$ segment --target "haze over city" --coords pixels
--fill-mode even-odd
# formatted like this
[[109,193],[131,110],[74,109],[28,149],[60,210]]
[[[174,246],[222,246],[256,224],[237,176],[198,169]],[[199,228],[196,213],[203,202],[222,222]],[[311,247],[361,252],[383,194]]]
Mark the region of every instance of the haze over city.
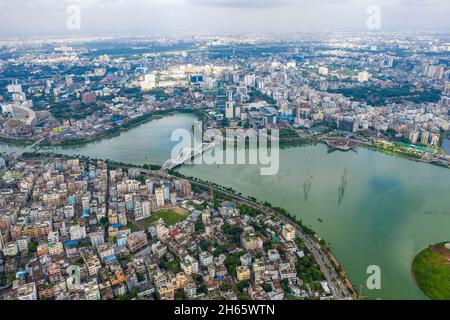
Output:
[[[126,0],[78,0],[69,1],[47,0],[1,0],[0,5],[0,37],[5,38],[46,35],[158,34],[165,35],[192,33],[278,33],[312,31],[367,31],[366,23],[368,15],[366,11],[369,6],[376,5],[380,8],[382,21],[381,31],[404,30],[447,30],[450,26],[449,18],[450,8],[447,0],[396,0],[392,1],[384,0],[244,0]],[[80,30],[67,30],[66,23],[68,15],[67,10],[68,5],[80,5],[82,23]]]

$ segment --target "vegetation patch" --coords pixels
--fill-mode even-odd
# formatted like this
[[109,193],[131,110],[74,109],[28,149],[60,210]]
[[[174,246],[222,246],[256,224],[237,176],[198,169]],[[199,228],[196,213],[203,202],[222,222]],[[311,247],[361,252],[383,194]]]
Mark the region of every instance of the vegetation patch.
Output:
[[412,265],[412,272],[417,284],[427,296],[434,300],[450,300],[450,250],[445,247],[445,243],[441,243],[433,246],[431,246],[419,253],[415,258]]
[[173,225],[179,222],[184,220],[188,215],[188,211],[184,209],[177,207],[179,208],[175,208],[157,211],[153,213],[154,216],[158,218],[162,218],[167,225]]

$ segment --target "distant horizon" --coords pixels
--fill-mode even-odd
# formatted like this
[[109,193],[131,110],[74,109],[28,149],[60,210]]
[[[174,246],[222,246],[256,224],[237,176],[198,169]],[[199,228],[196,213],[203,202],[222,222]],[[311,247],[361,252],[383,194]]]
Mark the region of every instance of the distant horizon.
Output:
[[[7,39],[37,37],[102,36],[127,35],[170,36],[184,34],[214,34],[218,35],[229,34],[277,34],[311,32],[357,32],[372,31],[405,32],[431,31],[441,32],[450,30],[450,6],[446,0],[147,0],[68,0],[64,1],[52,0],[0,0],[0,39]],[[368,18],[378,14],[380,22],[378,30],[370,30],[367,25]],[[70,29],[67,20],[77,14],[80,19],[76,28]]]
[[450,35],[450,30],[438,29],[430,29],[426,30],[422,29],[418,30],[407,30],[397,29],[373,31],[366,30],[322,30],[274,32],[251,32],[247,33],[231,32],[203,33],[198,32],[186,33],[179,33],[167,34],[161,33],[157,34],[133,33],[89,33],[45,34],[33,34],[12,36],[10,37],[0,36],[0,41],[28,40],[49,39],[61,39],[94,38],[140,38],[149,39],[168,38],[178,40],[188,37],[236,37],[240,36],[245,37],[267,37],[279,35],[284,36],[291,36],[313,34],[364,34],[368,35],[387,34],[435,34]]

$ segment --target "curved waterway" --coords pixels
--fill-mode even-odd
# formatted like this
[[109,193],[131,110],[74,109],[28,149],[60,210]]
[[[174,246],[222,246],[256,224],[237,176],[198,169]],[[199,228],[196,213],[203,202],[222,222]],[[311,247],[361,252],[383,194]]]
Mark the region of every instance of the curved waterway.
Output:
[[[333,252],[348,274],[351,280],[364,296],[386,299],[426,299],[425,295],[415,285],[411,276],[410,265],[415,255],[430,244],[448,241],[450,234],[450,170],[427,164],[407,160],[360,148],[355,152],[338,152],[328,153],[324,144],[280,150],[280,170],[275,176],[261,176],[257,165],[185,165],[178,170],[182,173],[230,187],[246,195],[250,195],[286,209],[300,217],[305,224],[310,226],[332,246]],[[196,116],[183,114],[152,121],[113,138],[77,147],[51,148],[55,152],[74,155],[83,155],[137,164],[150,163],[160,164],[170,157],[171,149],[177,143],[169,141],[173,130],[180,128],[190,129]],[[381,268],[381,290],[368,290],[365,285],[368,277],[366,270],[372,264]],[[0,146],[0,151],[24,151],[19,147]]]
[[[172,148],[179,142],[170,140],[173,130],[182,129],[191,130],[193,124],[197,119],[195,115],[189,114],[178,114],[158,119],[153,120],[120,134],[120,135],[81,145],[72,146],[44,147],[39,150],[39,152],[53,152],[57,154],[72,155],[81,155],[96,159],[108,159],[128,163],[141,165],[146,164],[163,164],[170,156]],[[0,152],[14,152],[19,154],[26,151],[33,151],[28,147],[24,147],[2,144],[0,142]]]

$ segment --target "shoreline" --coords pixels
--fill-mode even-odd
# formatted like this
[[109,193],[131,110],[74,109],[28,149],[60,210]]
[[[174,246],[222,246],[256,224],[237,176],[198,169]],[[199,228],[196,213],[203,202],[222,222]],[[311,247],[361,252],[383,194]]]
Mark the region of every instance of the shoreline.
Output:
[[[161,119],[165,117],[180,114],[194,114],[199,119],[204,119],[205,115],[204,111],[200,109],[169,109],[167,110],[159,110],[130,120],[124,124],[118,126],[101,133],[88,138],[82,138],[74,140],[65,140],[51,143],[45,142],[40,143],[34,151],[42,148],[73,147],[82,147],[88,144],[98,142],[120,136],[122,134],[149,122]],[[390,150],[385,146],[373,142],[369,144],[355,139],[356,145],[348,150],[337,147],[332,147],[328,142],[323,140],[323,136],[304,138],[300,137],[279,139],[279,145],[280,149],[286,149],[299,147],[303,147],[320,144],[327,145],[331,152],[338,151],[345,152],[354,151],[356,147],[361,147],[375,152],[379,152],[388,155],[416,162],[421,162],[446,169],[450,169],[450,164],[443,163],[439,163],[435,160],[427,160],[424,156],[409,152],[406,150],[403,151],[397,148]],[[36,140],[31,141],[22,139],[7,138],[0,136],[0,144],[27,149],[34,144]]]
[[[188,180],[195,185],[205,186],[216,189],[215,192],[222,193],[223,195],[236,198],[252,204],[254,206],[260,208],[264,207],[267,210],[292,224],[302,231],[304,238],[314,242],[321,247],[319,250],[326,256],[334,271],[341,278],[347,289],[353,298],[358,298],[358,294],[354,287],[345,270],[333,254],[331,248],[324,244],[324,239],[320,243],[316,237],[316,233],[309,227],[303,224],[301,220],[282,208],[275,207],[271,204],[249,196],[242,195],[232,188],[228,188],[207,182],[194,177],[188,177],[174,170],[171,170],[166,173],[168,176],[182,178]],[[113,168],[119,167],[129,169],[135,168],[148,171],[150,170],[157,171],[161,169],[161,166],[153,164],[146,164],[141,166],[129,163],[123,163],[108,159],[96,159],[84,156],[78,157],[60,154],[56,154],[36,152],[24,153],[21,157],[27,160],[38,159],[47,159],[53,156],[62,159],[68,159],[77,158],[82,161],[91,162],[102,161]]]
[[360,298],[345,270],[334,255],[331,248],[327,245],[325,240],[322,237],[320,242],[317,238],[317,234],[309,227],[303,224],[301,220],[283,208],[275,207],[270,203],[259,200],[253,197],[244,195],[231,188],[229,188],[209,182],[193,177],[185,176],[177,171],[171,170],[167,174],[189,180],[193,184],[216,189],[216,192],[220,192],[233,198],[240,199],[251,204],[260,209],[264,208],[264,209],[269,211],[292,224],[303,232],[303,240],[307,239],[311,240],[320,247],[320,251],[326,256],[333,269],[345,284],[345,288],[349,291],[354,299]]
[[[82,138],[71,140],[63,140],[55,142],[43,142],[38,145],[40,147],[61,147],[82,146],[87,144],[104,140],[119,136],[123,133],[147,123],[156,120],[179,113],[184,114],[195,114],[199,117],[198,110],[194,109],[171,109],[169,110],[163,110],[147,114],[130,120],[122,125],[117,126],[98,134],[88,138]],[[40,139],[29,140],[10,138],[0,136],[0,142],[8,145],[22,147],[30,147]]]

